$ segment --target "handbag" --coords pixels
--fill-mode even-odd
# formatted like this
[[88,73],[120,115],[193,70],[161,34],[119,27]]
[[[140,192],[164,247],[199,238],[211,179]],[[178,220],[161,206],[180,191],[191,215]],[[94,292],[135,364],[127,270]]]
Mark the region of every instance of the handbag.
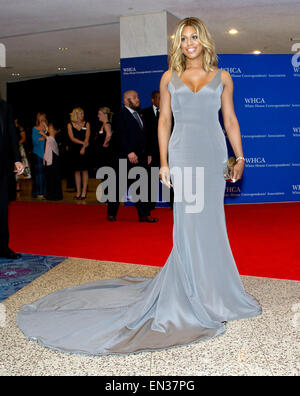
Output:
[[233,171],[233,167],[235,166],[237,162],[235,157],[230,157],[225,163],[225,165],[223,169],[223,173],[225,181],[227,181],[232,182],[233,180],[231,177],[231,172]]

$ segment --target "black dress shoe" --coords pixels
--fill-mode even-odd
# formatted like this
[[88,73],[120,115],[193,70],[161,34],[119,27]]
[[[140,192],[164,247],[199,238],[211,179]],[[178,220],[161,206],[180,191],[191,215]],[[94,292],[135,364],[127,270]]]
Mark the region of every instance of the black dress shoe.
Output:
[[113,222],[113,221],[117,221],[115,216],[107,216],[107,220]]
[[139,220],[140,222],[144,222],[153,223],[158,222],[159,219],[158,218],[154,218],[151,216],[146,216],[144,217],[140,217]]
[[7,249],[1,249],[0,252],[0,257],[2,257],[15,260],[20,258],[22,256],[19,254],[14,252],[9,248],[5,248]]

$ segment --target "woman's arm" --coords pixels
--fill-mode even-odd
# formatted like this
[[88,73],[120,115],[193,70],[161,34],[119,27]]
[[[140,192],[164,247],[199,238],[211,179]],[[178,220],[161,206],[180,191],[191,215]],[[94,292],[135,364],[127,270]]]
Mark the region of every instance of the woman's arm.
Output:
[[[46,140],[47,139],[47,135],[45,134],[43,130],[39,130],[39,134],[42,136],[38,139],[41,141],[42,140]],[[47,127],[45,130],[47,131]]]
[[160,114],[158,128],[158,137],[160,153],[160,161],[161,165],[160,172],[160,176],[161,182],[170,188],[172,185],[170,181],[170,171],[168,163],[168,145],[171,133],[172,121],[171,96],[168,89],[168,85],[171,79],[172,75],[172,70],[168,70],[162,77],[160,85],[160,93],[161,97],[160,102]]
[[88,147],[89,143],[90,135],[91,131],[90,133],[90,124],[88,121],[86,124],[86,130],[84,143],[85,147]]
[[68,131],[68,135],[71,141],[77,144],[84,145],[84,142],[80,140],[75,138],[73,133],[71,124],[69,123],[67,127]]
[[103,147],[108,147],[110,141],[112,136],[112,131],[111,124],[109,123],[104,123],[103,128],[106,134],[106,136],[105,140],[103,144]]
[[168,145],[171,133],[172,121],[171,97],[168,89],[168,85],[171,79],[172,73],[170,70],[163,74],[160,84],[160,93],[161,97],[160,102],[160,114],[158,126],[158,137],[160,153],[160,157],[161,167],[168,166]]
[[24,129],[22,128],[20,131],[20,139],[18,143],[20,144],[18,145],[25,143],[26,141],[26,134]]
[[[243,157],[243,151],[241,135],[239,124],[236,116],[234,108],[233,95],[233,83],[231,75],[226,71],[222,70],[221,78],[224,85],[223,92],[221,98],[221,107],[225,129],[231,145],[236,157]],[[244,167],[244,160],[239,160],[235,166],[234,171],[233,178],[236,180],[241,179]]]

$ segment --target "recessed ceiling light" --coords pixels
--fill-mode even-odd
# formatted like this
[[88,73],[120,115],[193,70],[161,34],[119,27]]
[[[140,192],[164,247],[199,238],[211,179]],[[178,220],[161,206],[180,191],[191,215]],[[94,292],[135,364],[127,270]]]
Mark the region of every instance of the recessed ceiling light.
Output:
[[228,33],[232,35],[234,35],[238,33],[239,33],[237,29],[233,28],[229,30]]
[[65,71],[68,69],[65,67],[58,67],[58,71]]
[[19,77],[20,75],[20,73],[12,73],[11,75],[14,77]]
[[61,52],[66,51],[69,49],[66,47],[59,47],[59,51],[63,51]]
[[253,51],[253,55],[254,54],[258,55],[262,53],[261,52],[260,50],[257,50]]

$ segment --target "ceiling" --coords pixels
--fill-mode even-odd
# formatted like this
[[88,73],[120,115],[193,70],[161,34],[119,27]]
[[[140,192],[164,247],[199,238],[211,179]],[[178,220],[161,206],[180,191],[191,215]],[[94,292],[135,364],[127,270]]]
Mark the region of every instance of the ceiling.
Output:
[[[7,54],[7,69],[0,69],[0,81],[16,81],[24,79],[66,73],[88,72],[119,69],[120,47],[120,30],[119,19],[121,15],[142,14],[166,10],[180,19],[189,16],[197,16],[206,23],[214,38],[218,53],[250,53],[257,48],[266,54],[291,53],[291,38],[296,38],[300,43],[300,0],[156,0],[152,2],[144,0],[0,0],[0,42],[6,46]],[[241,32],[235,36],[231,36],[226,32],[233,27]],[[67,47],[68,51],[59,51],[59,47]],[[58,71],[58,67],[66,67],[66,71]],[[13,73],[21,76],[12,76]]]

